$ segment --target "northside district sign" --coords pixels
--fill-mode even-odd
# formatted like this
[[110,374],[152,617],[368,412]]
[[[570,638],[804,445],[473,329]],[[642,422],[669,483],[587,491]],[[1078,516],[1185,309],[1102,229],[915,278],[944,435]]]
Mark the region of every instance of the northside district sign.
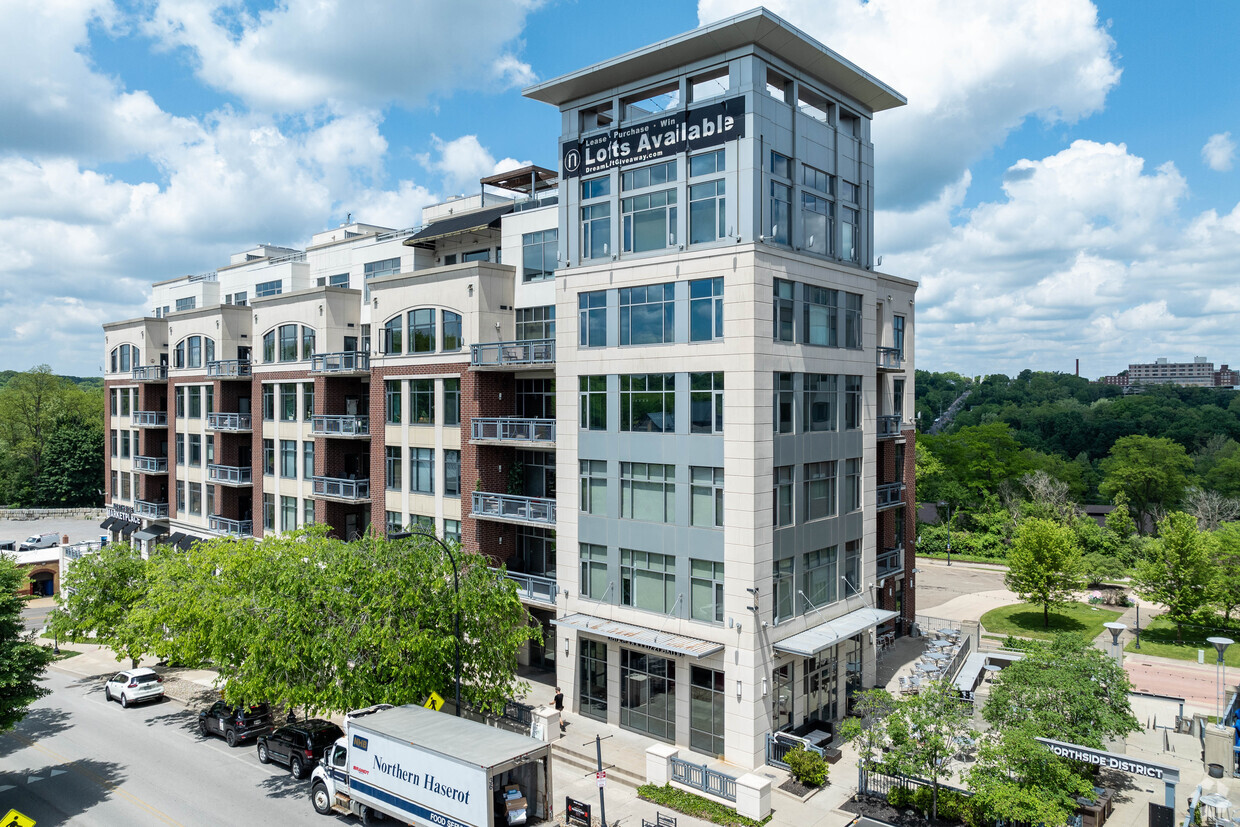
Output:
[[562,144],[562,168],[566,178],[602,172],[613,167],[653,160],[678,153],[706,148],[745,136],[745,98],[741,96],[686,111],[672,113],[639,123]]
[[1045,745],[1055,754],[1061,757],[1107,768],[1115,769],[1173,784],[1179,781],[1179,770],[1173,767],[1134,759],[1126,755],[1117,754],[1082,746],[1044,738],[1035,739]]

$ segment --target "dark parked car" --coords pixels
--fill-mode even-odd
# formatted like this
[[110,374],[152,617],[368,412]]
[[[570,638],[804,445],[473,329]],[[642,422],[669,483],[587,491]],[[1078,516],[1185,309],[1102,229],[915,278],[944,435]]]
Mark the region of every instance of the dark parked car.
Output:
[[205,736],[214,734],[222,736],[230,747],[234,747],[240,742],[270,732],[273,724],[273,717],[268,705],[264,703],[256,704],[231,705],[221,700],[199,713],[198,724],[200,733]]
[[344,734],[336,724],[325,720],[312,718],[304,721],[281,726],[269,734],[258,736],[257,751],[259,761],[265,764],[274,761],[289,766],[292,777],[302,779],[312,770],[327,748]]

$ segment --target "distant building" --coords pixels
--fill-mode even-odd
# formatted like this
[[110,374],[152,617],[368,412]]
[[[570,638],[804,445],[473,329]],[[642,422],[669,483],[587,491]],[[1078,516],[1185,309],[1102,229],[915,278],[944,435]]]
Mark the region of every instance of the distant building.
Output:
[[1214,380],[1213,384],[1217,387],[1235,387],[1240,384],[1240,371],[1230,369],[1227,364],[1223,364],[1213,375]]
[[1157,358],[1153,363],[1130,363],[1127,370],[1112,376],[1101,376],[1098,381],[1102,384],[1125,387],[1155,384],[1172,384],[1184,386],[1213,387],[1233,387],[1240,383],[1240,371],[1232,370],[1226,365],[1222,365],[1219,370],[1215,370],[1212,362],[1205,357],[1197,356],[1192,362],[1172,363],[1166,358]]

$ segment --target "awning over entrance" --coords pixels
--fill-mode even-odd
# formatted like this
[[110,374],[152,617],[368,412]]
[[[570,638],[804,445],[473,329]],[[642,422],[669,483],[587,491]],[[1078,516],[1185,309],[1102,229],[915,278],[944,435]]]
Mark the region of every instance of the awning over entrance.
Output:
[[432,242],[439,239],[471,232],[476,232],[499,226],[501,217],[513,210],[513,204],[502,205],[440,220],[429,225],[403,242],[405,246],[415,246]]
[[185,535],[179,540],[177,544],[182,551],[189,551],[193,544],[198,541],[198,538]]
[[671,634],[636,625],[604,619],[578,613],[551,621],[558,627],[569,628],[603,637],[637,647],[696,658],[706,657],[725,648],[722,644],[691,637]]
[[158,529],[145,529],[134,532],[133,539],[139,541],[146,541],[153,540],[161,536],[165,533]]
[[859,633],[872,628],[897,616],[897,612],[868,607],[861,608],[775,643],[773,648],[777,651],[804,657],[811,657],[843,640],[850,638]]
[[108,517],[100,523],[100,529],[111,530],[118,521],[115,517]]
[[139,524],[132,522],[126,522],[118,528],[122,536],[128,537],[139,528]]
[[167,545],[174,546],[179,545],[180,541],[186,536],[182,533],[176,531],[163,542]]

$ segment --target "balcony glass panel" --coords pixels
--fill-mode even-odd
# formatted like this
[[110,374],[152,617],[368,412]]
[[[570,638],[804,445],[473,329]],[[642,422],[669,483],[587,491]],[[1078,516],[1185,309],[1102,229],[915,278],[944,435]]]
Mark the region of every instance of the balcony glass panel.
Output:
[[556,525],[556,499],[519,496],[476,491],[472,494],[472,512],[475,517],[539,525]]
[[496,342],[471,345],[471,364],[475,366],[492,366],[546,364],[555,364],[555,339],[541,339],[539,340]]
[[473,418],[471,422],[471,436],[473,440],[489,440],[519,442],[554,442],[556,437],[555,419],[498,418]]
[[334,353],[316,354],[311,357],[311,373],[354,373],[369,372],[369,353],[361,351],[347,351]]
[[328,436],[369,436],[369,416],[341,415],[315,415],[312,419],[312,434]]

